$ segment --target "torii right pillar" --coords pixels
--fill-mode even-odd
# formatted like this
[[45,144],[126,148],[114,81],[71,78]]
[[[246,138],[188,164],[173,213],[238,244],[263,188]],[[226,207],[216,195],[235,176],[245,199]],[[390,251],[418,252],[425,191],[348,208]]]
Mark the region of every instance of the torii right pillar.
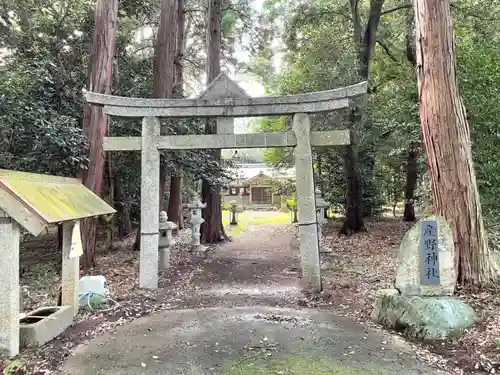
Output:
[[294,114],[292,128],[295,134],[297,143],[294,150],[296,174],[297,201],[299,217],[299,237],[303,288],[311,292],[316,293],[322,291],[320,268],[319,240],[318,236],[313,169],[312,153],[310,139],[310,119],[305,113]]

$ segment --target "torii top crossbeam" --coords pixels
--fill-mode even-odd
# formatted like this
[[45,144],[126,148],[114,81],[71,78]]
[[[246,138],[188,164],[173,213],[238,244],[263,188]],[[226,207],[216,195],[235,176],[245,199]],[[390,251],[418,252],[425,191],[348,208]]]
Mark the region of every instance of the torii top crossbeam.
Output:
[[[224,74],[220,74],[213,82],[211,87],[207,88],[215,91],[226,91],[216,99],[212,99],[214,95],[207,95],[207,91],[196,99],[153,99],[124,97],[94,93],[83,90],[87,102],[97,105],[103,105],[105,114],[123,117],[245,117],[283,115],[287,114],[328,112],[349,106],[349,99],[367,93],[367,81],[337,89],[301,94],[280,96],[258,97],[244,97],[232,87],[235,83]],[[221,85],[219,90],[217,84]]]

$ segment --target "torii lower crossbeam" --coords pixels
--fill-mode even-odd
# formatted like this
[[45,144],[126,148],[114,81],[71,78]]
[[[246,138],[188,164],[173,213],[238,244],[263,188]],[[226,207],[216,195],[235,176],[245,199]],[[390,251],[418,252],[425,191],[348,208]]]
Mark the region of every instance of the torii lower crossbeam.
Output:
[[[229,134],[199,135],[163,136],[156,137],[156,145],[158,150],[169,149],[177,150],[182,149],[227,149],[250,148],[264,148],[295,147],[298,143],[294,132],[274,132],[271,133]],[[331,131],[312,132],[310,135],[310,145],[316,147],[322,147],[336,145],[348,145],[350,138],[349,131],[345,130]],[[138,151],[142,149],[142,142],[141,137],[105,137],[103,147],[105,151]]]

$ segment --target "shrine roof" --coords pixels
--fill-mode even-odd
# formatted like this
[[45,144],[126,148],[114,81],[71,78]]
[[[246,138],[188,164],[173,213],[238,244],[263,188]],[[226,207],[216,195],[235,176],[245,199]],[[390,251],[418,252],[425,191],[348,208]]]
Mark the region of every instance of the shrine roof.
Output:
[[97,216],[112,214],[116,212],[111,206],[82,184],[81,180],[78,179],[0,169],[0,209],[35,236],[41,233],[44,228],[51,224]]

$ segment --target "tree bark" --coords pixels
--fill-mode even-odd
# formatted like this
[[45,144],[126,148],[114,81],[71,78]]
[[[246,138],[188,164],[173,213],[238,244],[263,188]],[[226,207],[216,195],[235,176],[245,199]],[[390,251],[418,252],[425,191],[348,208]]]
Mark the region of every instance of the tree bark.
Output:
[[124,202],[125,197],[124,197],[120,180],[119,173],[116,168],[116,165],[113,165],[111,170],[112,178],[112,182],[114,186],[114,208],[116,209],[117,213],[116,221],[118,229],[118,236],[120,240],[123,240],[125,236],[126,236],[133,232],[133,228],[130,215],[130,210]]
[[415,147],[411,147],[408,153],[407,159],[406,174],[405,197],[405,202],[403,220],[412,222],[417,220],[416,219],[414,204],[414,193],[416,189],[417,182],[418,176],[418,152]]
[[447,219],[452,227],[457,254],[456,261],[458,280],[461,284],[482,285],[491,283],[496,279],[494,262],[490,256],[483,221],[481,207],[472,158],[470,131],[467,121],[465,108],[460,97],[457,78],[453,31],[449,0],[415,0],[417,67],[420,102],[420,117],[424,142],[428,157],[428,165],[432,183],[432,193],[436,213]]
[[[174,68],[176,45],[177,19],[177,0],[163,0],[161,10],[157,38],[155,46],[153,64],[153,98],[172,98],[174,85]],[[161,163],[160,170],[160,190],[159,194],[160,204],[160,211],[165,209],[165,198],[167,174],[165,163]],[[167,123],[163,121],[161,127],[160,135],[166,135],[168,131]]]
[[[184,97],[183,86],[184,81],[183,76],[183,63],[185,27],[185,11],[184,0],[177,0],[177,19],[176,42],[176,50],[174,62],[174,97]],[[167,214],[170,221],[175,222],[178,226],[179,230],[184,228],[184,223],[182,211],[182,191],[183,181],[182,174],[178,173],[177,175],[171,175],[170,190]]]
[[[403,220],[412,222],[416,220],[414,200],[414,193],[416,189],[418,180],[418,159],[420,151],[420,147],[417,148],[417,145],[411,143],[407,158],[405,194],[405,203]],[[417,63],[416,58],[415,33],[415,18],[411,10],[406,16],[407,29],[406,30],[405,56],[414,69]]]
[[[88,91],[104,94],[109,94],[111,90],[113,62],[116,42],[118,7],[119,0],[98,0],[95,13],[95,26],[89,72]],[[105,156],[103,148],[103,139],[107,132],[108,126],[108,118],[103,112],[103,107],[84,105],[83,125],[83,131],[90,145],[88,170],[81,172],[83,184],[100,197],[104,172]],[[96,234],[98,218],[91,218],[84,221],[82,234],[84,239],[84,260],[83,265],[85,273],[95,265]]]
[[[202,199],[207,205],[202,214],[205,221],[201,227],[201,240],[205,243],[215,243],[221,241],[226,237],[222,223],[220,187],[217,185],[213,186],[207,181],[203,179],[202,186]],[[207,55],[206,71],[208,84],[220,74],[221,52],[221,0],[208,0],[206,37]],[[205,134],[216,134],[216,119],[208,119],[205,129]],[[221,159],[221,149],[210,151],[210,157],[219,163]]]
[[349,146],[346,149],[346,153],[344,157],[345,169],[347,180],[346,210],[346,216],[340,231],[341,234],[347,235],[351,235],[352,233],[364,231],[365,229],[363,217],[362,196],[360,176],[358,163],[356,162],[357,158],[356,151],[357,153],[357,147]]
[[178,175],[172,175],[170,183],[170,191],[168,205],[168,209],[167,213],[169,220],[176,223],[180,226],[180,217],[182,216],[180,211],[182,200],[182,176]]
[[186,32],[185,13],[185,0],[178,0],[177,5],[177,17],[178,15],[177,24],[176,46],[175,67],[175,76],[174,83],[176,90],[180,97],[184,97],[184,92],[183,88],[184,82],[184,67],[183,62],[184,54],[186,46],[186,40],[185,36]]

